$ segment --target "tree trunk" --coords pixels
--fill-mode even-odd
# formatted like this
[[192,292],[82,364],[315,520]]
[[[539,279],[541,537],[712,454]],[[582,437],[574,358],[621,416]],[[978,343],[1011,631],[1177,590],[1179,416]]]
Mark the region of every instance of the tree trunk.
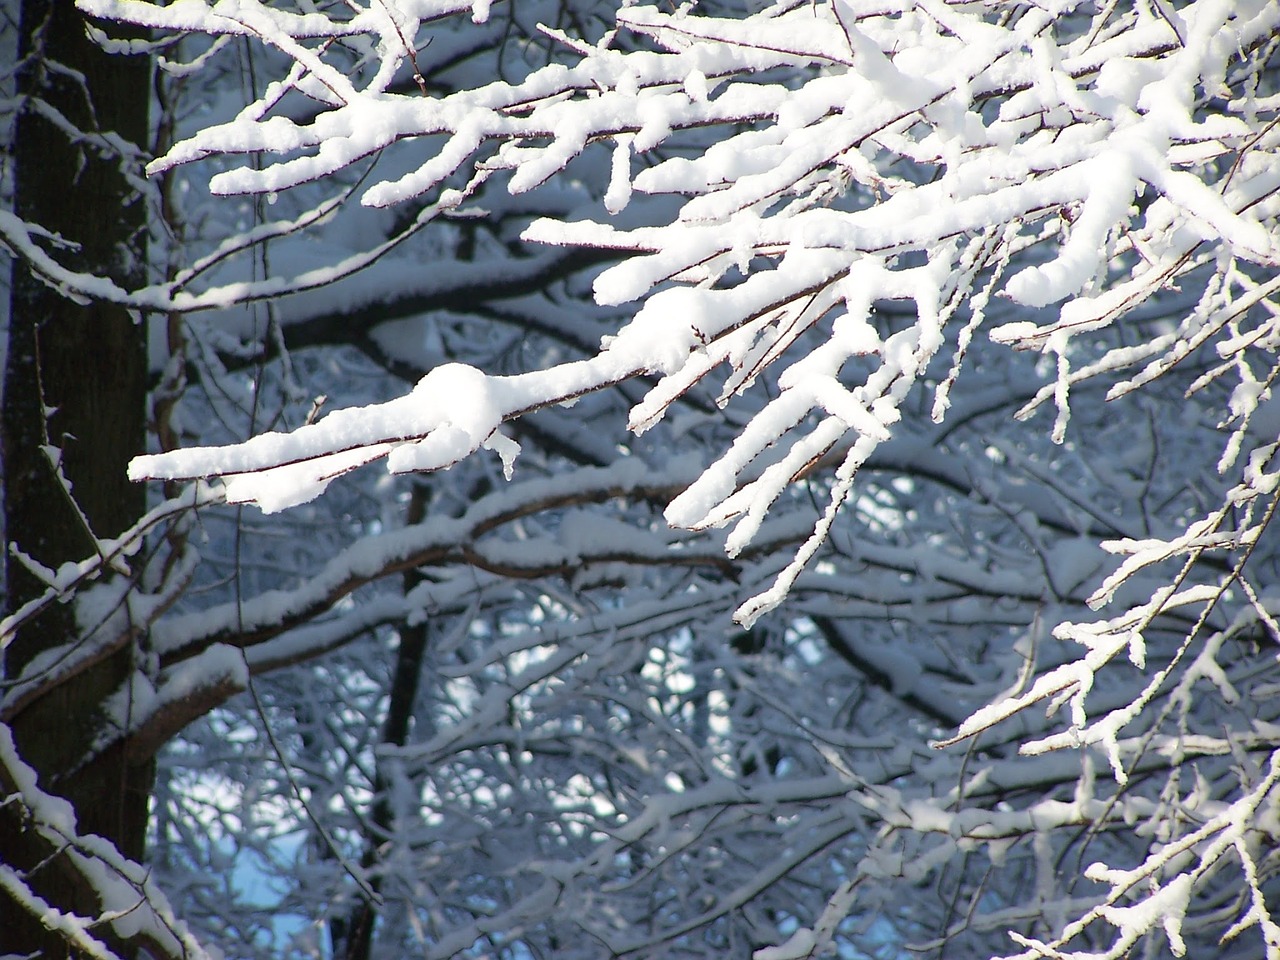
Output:
[[[144,490],[126,480],[127,461],[145,448],[146,338],[139,318],[108,304],[77,305],[36,278],[21,260],[14,259],[2,414],[5,543],[49,568],[95,555],[94,537],[116,536],[138,519],[144,508]],[[17,118],[13,154],[16,214],[78,245],[74,250],[49,249],[70,269],[107,276],[126,287],[143,282],[146,246],[145,204],[121,171],[137,174],[137,157],[122,157],[116,145],[147,143],[150,66],[145,57],[108,56],[88,39],[84,21],[69,0],[22,0],[18,95],[25,103]],[[131,859],[143,856],[152,765],[130,765],[118,747],[81,764],[101,726],[104,697],[120,689],[138,666],[140,638],[130,629],[74,676],[43,692],[14,718],[11,727],[21,755],[38,773],[42,790],[64,796],[75,808],[78,832],[105,836]],[[58,857],[20,829],[20,813],[9,803],[0,815],[0,860],[23,872],[27,883],[52,906],[89,918],[100,912],[96,896],[58,863]],[[72,604],[57,604],[19,632],[4,656],[2,677],[10,682],[49,651],[87,641]],[[35,952],[48,959],[73,955],[69,947],[14,902],[0,895],[0,952]],[[11,612],[44,591],[44,584],[10,553],[6,563],[5,612]],[[48,116],[54,112],[83,134],[73,138]],[[61,483],[52,461],[59,456],[68,487]]]

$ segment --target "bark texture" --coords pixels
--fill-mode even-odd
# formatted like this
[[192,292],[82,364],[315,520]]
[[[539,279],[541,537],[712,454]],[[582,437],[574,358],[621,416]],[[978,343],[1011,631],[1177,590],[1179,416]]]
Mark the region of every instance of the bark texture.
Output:
[[[21,260],[14,260],[2,412],[5,545],[5,612],[12,612],[46,589],[40,578],[12,556],[16,549],[48,569],[95,555],[94,538],[117,535],[136,521],[144,510],[144,490],[126,479],[127,461],[145,447],[146,340],[138,318],[111,304],[73,302],[38,279]],[[146,206],[129,179],[140,175],[136,146],[147,141],[150,67],[145,57],[108,56],[88,38],[85,21],[69,0],[22,0],[18,94],[25,102],[17,121],[13,158],[16,214],[72,243],[46,247],[66,266],[133,286],[145,278]],[[109,629],[77,621],[75,604],[56,604],[18,634],[3,656],[3,680],[43,676],[46,688],[16,716],[11,728],[21,754],[39,775],[40,788],[72,802],[80,832],[104,836],[132,859],[143,853],[152,771],[150,763],[128,764],[120,747],[95,755],[91,744],[102,727],[104,699],[121,688],[138,667],[142,640],[119,606]],[[60,910],[94,917],[98,899],[58,851],[50,851],[23,828],[17,803],[0,811],[0,861],[16,869],[38,896]],[[76,954],[14,901],[0,895],[0,952],[35,953],[51,959]],[[92,650],[77,669],[54,683],[52,668]]]

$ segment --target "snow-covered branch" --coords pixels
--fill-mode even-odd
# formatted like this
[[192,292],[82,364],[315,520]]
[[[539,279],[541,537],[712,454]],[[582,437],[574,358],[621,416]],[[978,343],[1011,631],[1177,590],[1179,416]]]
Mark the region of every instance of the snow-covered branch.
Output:
[[[1275,744],[1277,733],[1276,350],[1280,345],[1280,7],[1266,0],[1038,5],[846,0],[632,5],[373,0],[295,11],[260,2],[78,0],[89,13],[255,52],[270,73],[243,104],[179,138],[150,168],[253,211],[160,282],[129,292],[63,270],[52,236],[0,215],[0,239],[67,292],[191,317],[197,343],[183,355],[204,392],[188,440],[133,460],[134,480],[221,479],[231,510],[208,516],[210,567],[177,609],[129,613],[149,627],[152,675],[120,685],[104,743],[149,750],[190,718],[199,757],[279,731],[250,774],[220,765],[236,801],[171,799],[175,823],[234,822],[236,842],[269,865],[289,828],[324,840],[269,869],[329,925],[313,950],[358,949],[358,908],[329,831],[356,845],[385,904],[374,939],[399,953],[802,955],[831,940],[843,952],[1006,951],[1008,930],[1028,957],[1121,956],[1139,943],[1188,952],[1261,930],[1260,956],[1276,953]],[[286,796],[307,796],[315,829],[274,809],[249,824],[265,776]],[[49,573],[48,605],[72,586],[92,613],[100,564]],[[295,417],[300,367],[335,401]],[[225,698],[256,682],[253,710]],[[417,384],[396,398],[387,371]]]
[[[1118,321],[1198,263],[1196,249],[1210,249],[1233,278],[1277,263],[1275,131],[1245,119],[1268,107],[1248,99],[1251,57],[1280,24],[1267,3],[1196,5],[1172,20],[1128,15],[1109,25],[1105,14],[1073,37],[1082,22],[1034,11],[1004,23],[961,8],[925,6],[905,14],[915,34],[910,49],[898,49],[907,23],[874,7],[840,3],[775,8],[750,19],[699,17],[638,6],[619,13],[619,29],[652,39],[661,50],[585,49],[579,62],[439,98],[387,94],[386,79],[405,52],[371,8],[365,31],[380,39],[388,58],[365,86],[351,85],[305,128],[262,105],[173,149],[156,170],[231,151],[266,150],[285,159],[218,175],[215,191],[275,191],[331,176],[352,162],[406,140],[446,132],[448,142],[404,177],[371,181],[361,201],[375,206],[407,201],[464,172],[484,142],[498,144],[478,169],[510,172],[509,190],[531,190],[601,139],[616,139],[609,209],[621,210],[630,194],[682,196],[680,215],[661,226],[622,228],[590,221],[537,221],[525,235],[535,241],[640,252],[606,271],[594,283],[598,301],[614,304],[653,294],[631,322],[593,358],[503,379],[453,366],[434,371],[403,401],[297,434],[252,441],[242,452],[186,450],[136,463],[136,478],[238,474],[232,496],[273,509],[310,499],[354,465],[385,456],[392,471],[439,469],[494,443],[515,455],[496,430],[505,419],[646,373],[662,377],[630,418],[634,430],[651,427],[670,401],[718,368],[727,368],[721,402],[749,388],[771,363],[783,362],[779,397],[759,410],[735,443],[670,507],[670,522],[695,529],[735,522],[729,552],[746,545],[783,489],[850,431],[861,438],[846,457],[829,509],[839,508],[859,467],[900,419],[900,406],[948,340],[947,324],[957,310],[988,298],[977,278],[1011,257],[1039,248],[1038,262],[1010,274],[994,292],[1037,310],[1061,303],[1054,320],[1005,323],[992,332],[999,343],[1051,352],[1057,359],[1055,439],[1064,438],[1072,380],[1071,339]],[[682,130],[745,123],[695,156],[662,156]],[[870,322],[875,303],[894,298],[914,302],[917,322],[886,337]],[[265,20],[255,29],[282,51],[327,31]],[[826,320],[832,324],[825,344],[794,362],[781,361],[799,334]],[[89,4],[86,9],[158,25],[169,15],[144,5]],[[322,45],[293,58],[303,73],[327,86]],[[1198,97],[1211,81],[1240,94],[1226,109],[1205,109]],[[740,611],[748,621],[777,604],[799,565],[761,602]],[[784,452],[755,480],[743,483],[739,473],[774,448]],[[886,172],[902,161],[937,175],[904,179]],[[778,69],[805,78],[797,90],[771,82]],[[801,562],[824,540],[830,519],[820,522]],[[633,158],[648,154],[658,161],[632,177]],[[841,374],[852,360],[866,371],[850,385]],[[433,412],[466,395],[465,414]],[[1239,301],[1227,284],[1216,312]],[[724,283],[735,267],[747,275],[740,284]],[[1119,357],[1091,372],[1114,374]],[[360,13],[339,29],[358,33]]]
[[107,841],[97,836],[78,834],[75,813],[68,802],[44,791],[37,785],[35,771],[22,760],[8,726],[0,723],[0,788],[5,796],[0,812],[9,828],[28,832],[46,846],[49,858],[40,869],[64,873],[91,892],[101,903],[100,915],[80,916],[57,910],[57,905],[46,903],[29,883],[35,879],[0,863],[0,885],[31,910],[45,918],[45,924],[65,938],[71,947],[102,960],[116,957],[99,933],[104,924],[123,942],[138,944],[157,957],[191,960],[207,960],[211,956],[189,932],[145,867],[125,858]]

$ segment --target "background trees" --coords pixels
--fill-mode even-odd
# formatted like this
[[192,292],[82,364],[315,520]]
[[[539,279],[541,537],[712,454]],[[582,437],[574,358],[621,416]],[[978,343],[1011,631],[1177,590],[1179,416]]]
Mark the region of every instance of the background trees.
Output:
[[[199,938],[235,955],[752,955],[959,956],[1222,952],[1275,956],[1275,672],[1272,383],[1276,278],[1276,11],[1266,3],[986,9],[971,5],[783,4],[763,9],[386,3],[307,9],[91,1],[83,10],[147,28],[159,72],[154,176],[141,195],[155,212],[147,279],[94,280],[27,221],[3,219],[4,241],[56,288],[146,313],[153,330],[152,457],[135,461],[134,477],[166,478],[165,500],[136,525],[128,591],[136,665],[95,741],[144,758],[161,746],[155,783],[146,909],[122,913],[113,935],[177,954],[162,888]],[[103,611],[105,561],[89,559],[5,623],[9,632],[71,593],[75,611]],[[5,750],[11,806],[39,825],[57,784],[26,779],[24,754]],[[7,657],[10,712],[52,685]],[[40,878],[18,862],[5,889]],[[124,907],[104,881],[102,911]],[[68,632],[68,656],[93,644]]]

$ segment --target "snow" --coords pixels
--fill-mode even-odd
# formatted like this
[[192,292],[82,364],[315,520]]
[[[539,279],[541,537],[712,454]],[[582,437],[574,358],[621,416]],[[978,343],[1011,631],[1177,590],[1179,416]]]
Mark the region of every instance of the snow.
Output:
[[0,884],[49,924],[90,955],[106,958],[114,956],[93,933],[105,917],[118,935],[128,938],[142,933],[170,955],[203,960],[212,960],[181,922],[146,868],[123,857],[110,842],[96,836],[78,834],[75,812],[68,801],[44,791],[38,784],[36,772],[22,760],[8,726],[0,723],[0,781],[4,782],[7,802],[21,804],[26,827],[56,851],[62,851],[74,876],[102,899],[103,917],[80,917],[57,909],[34,895],[19,872],[6,865],[0,865]]
[[[1034,882],[999,911],[972,900],[973,924],[1041,930],[1024,955],[1069,956],[1073,940],[1118,958],[1141,938],[1164,936],[1175,953],[1205,941],[1203,902],[1230,869],[1250,903],[1232,930],[1271,923],[1245,826],[1271,839],[1276,768],[1268,704],[1254,697],[1251,631],[1274,628],[1274,591],[1256,563],[1277,480],[1269,418],[1278,257],[1275,101],[1258,60],[1280,28],[1280,7],[1262,0],[1089,9],[1056,2],[1002,20],[981,5],[840,0],[736,11],[625,4],[599,44],[553,29],[520,52],[521,69],[459,82],[450,94],[390,93],[410,51],[445,16],[515,23],[483,0],[352,3],[340,15],[238,2],[155,5],[82,0],[81,8],[146,26],[268,44],[284,65],[256,102],[176,143],[152,173],[213,161],[215,194],[327,196],[304,213],[238,232],[174,278],[132,292],[59,266],[56,237],[0,212],[0,238],[61,291],[155,312],[228,311],[207,319],[230,340],[238,306],[268,296],[282,325],[418,298],[428,336],[384,329],[372,338],[396,359],[431,367],[408,395],[378,403],[359,393],[313,425],[136,458],[133,479],[221,478],[220,496],[274,513],[310,502],[358,467],[380,461],[390,474],[457,469],[460,482],[432,484],[446,503],[413,527],[369,535],[247,596],[166,612],[169,596],[125,609],[150,631],[163,670],[120,687],[112,716],[125,727],[124,701],[148,715],[266,669],[404,619],[495,629],[456,663],[456,714],[397,759],[453,758],[496,796],[476,743],[511,745],[612,696],[652,740],[607,811],[581,806],[585,852],[575,861],[504,861],[512,894],[431,937],[435,952],[474,952],[481,937],[549,928],[586,887],[606,907],[575,919],[604,950],[658,953],[790,886],[845,893],[767,930],[757,960],[783,960],[821,950],[852,908],[846,872],[885,892],[945,890],[943,866],[977,848]],[[640,929],[625,909],[598,921],[649,878],[601,879],[637,849],[659,867],[688,850],[734,849],[733,822],[788,832],[756,870],[736,874],[677,935]],[[442,257],[439,279],[399,242],[438,217],[469,216],[482,189],[502,247],[521,229],[509,217],[535,214],[524,240],[610,252],[615,260],[592,279],[597,312],[575,299],[589,277],[559,273],[561,251],[511,262],[484,250],[470,266]],[[277,278],[213,280],[225,258],[327,224],[359,182],[368,208],[427,200],[403,232],[364,246],[292,247]],[[853,681],[833,670],[816,691],[768,685],[800,661],[822,615],[867,630],[852,645],[883,676],[860,717],[825,712]],[[687,675],[654,694],[634,649],[696,643],[733,691],[704,698],[725,746],[690,745],[662,698],[699,688]],[[22,558],[47,586],[0,634],[74,591],[80,616],[122,636],[122,582],[85,587],[136,556],[143,530],[97,559],[50,569]],[[432,312],[452,290],[484,300],[523,284],[539,334],[501,344],[464,342],[477,318]],[[1128,866],[1088,871],[1112,891],[1074,895],[1053,869],[1067,839],[1097,824],[1104,857],[1117,827]],[[575,450],[615,466],[574,472],[525,416],[578,402],[559,422],[594,436]],[[786,636],[788,660],[741,663],[723,651],[729,618]],[[737,758],[785,728],[785,775],[736,779]],[[411,596],[357,593],[409,565],[426,571]],[[846,732],[887,716],[897,751]],[[599,759],[585,737],[573,741],[575,777]],[[278,107],[286,91],[312,98],[305,118]],[[974,748],[923,755],[924,736]],[[1203,448],[1214,447],[1218,477],[1199,469]],[[1211,411],[1229,426],[1220,443],[1205,423]],[[1185,766],[1198,750],[1231,763]],[[937,928],[957,920],[958,887]],[[524,786],[547,773],[536,756]],[[635,690],[606,684],[615,669]],[[241,655],[234,639],[262,635]]]
[[1098,271],[1106,251],[1106,238],[1113,225],[1124,220],[1137,191],[1137,181],[1131,156],[1123,150],[1112,150],[1081,166],[1074,174],[1080,178],[1074,192],[1086,198],[1081,212],[1071,225],[1067,242],[1063,244],[1057,257],[1048,264],[1029,268],[1010,278],[1005,289],[1013,299],[1028,306],[1042,307],[1081,292]]
[[753,960],[796,960],[812,956],[816,943],[816,939],[812,930],[801,926],[783,943],[776,946],[760,948],[752,953]]

